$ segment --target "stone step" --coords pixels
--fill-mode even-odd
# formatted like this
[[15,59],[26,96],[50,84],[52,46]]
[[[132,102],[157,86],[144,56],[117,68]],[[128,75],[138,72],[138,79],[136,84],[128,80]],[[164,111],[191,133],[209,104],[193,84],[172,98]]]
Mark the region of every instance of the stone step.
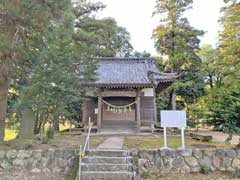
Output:
[[133,180],[134,178],[134,173],[128,172],[115,172],[101,171],[97,172],[93,171],[84,171],[86,172],[82,172],[82,176],[81,176],[83,180]]
[[125,124],[126,127],[130,125],[137,126],[137,122],[133,120],[105,120],[102,122],[102,126],[107,125],[120,126],[124,126]]
[[104,171],[113,172],[111,171],[120,172],[133,171],[133,169],[132,165],[124,164],[82,164],[82,171]]
[[112,128],[119,129],[117,128],[123,129],[128,128],[126,129],[131,128],[137,128],[137,125],[120,125],[122,126],[118,125],[102,125],[102,128]]
[[122,150],[91,150],[86,153],[89,156],[94,156],[109,157],[126,157],[130,155],[131,155],[130,151]]
[[132,161],[132,157],[128,156],[130,157],[104,157],[90,156],[86,156],[88,157],[84,157],[82,160],[83,163],[99,164],[120,164],[131,163]]

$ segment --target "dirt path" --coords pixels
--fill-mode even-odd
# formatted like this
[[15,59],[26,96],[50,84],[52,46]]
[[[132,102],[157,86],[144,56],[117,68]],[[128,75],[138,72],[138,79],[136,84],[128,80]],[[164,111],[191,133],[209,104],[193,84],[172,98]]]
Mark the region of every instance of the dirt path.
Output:
[[[213,138],[213,142],[225,142],[225,141],[229,136],[229,134],[221,132],[214,131],[204,130],[199,130],[199,132],[211,135]],[[233,135],[233,137],[231,141],[231,144],[235,144],[235,145],[239,143],[240,136],[238,135]]]
[[123,148],[124,138],[125,137],[120,136],[122,137],[118,137],[114,136],[115,137],[110,137],[106,139],[103,143],[98,146],[97,149],[121,149]]

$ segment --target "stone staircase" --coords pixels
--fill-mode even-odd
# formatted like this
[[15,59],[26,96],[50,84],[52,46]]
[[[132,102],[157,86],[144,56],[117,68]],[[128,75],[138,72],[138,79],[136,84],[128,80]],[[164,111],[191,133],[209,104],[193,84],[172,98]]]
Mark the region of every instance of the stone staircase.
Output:
[[82,160],[82,180],[134,180],[134,172],[133,168],[131,152],[124,150],[91,150],[87,152],[87,156],[85,156]]

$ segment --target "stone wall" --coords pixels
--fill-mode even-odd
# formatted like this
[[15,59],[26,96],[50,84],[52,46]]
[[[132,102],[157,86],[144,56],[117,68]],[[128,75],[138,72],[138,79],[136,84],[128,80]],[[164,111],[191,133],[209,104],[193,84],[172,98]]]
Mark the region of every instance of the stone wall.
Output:
[[[240,150],[234,149],[181,149],[177,150],[173,149],[157,149],[155,150],[142,150],[136,151],[132,154],[135,154],[138,162],[138,167],[139,173],[146,171],[150,172],[171,173],[179,173],[200,172],[202,167],[207,167],[214,171],[232,171],[236,169],[234,168],[240,167]],[[70,175],[77,152],[77,150],[59,150],[50,149],[48,150],[20,150],[0,151],[0,169],[6,170],[19,169],[25,170],[29,172],[38,173],[61,173],[65,175]]]
[[72,150],[58,150],[51,149],[47,150],[18,150],[0,151],[0,169],[7,170],[17,169],[21,168],[23,170],[27,170],[28,172],[39,173],[43,172],[48,173],[61,173],[65,175],[70,175],[76,155],[76,151]]
[[144,150],[138,151],[138,165],[139,173],[146,171],[150,172],[173,173],[183,173],[196,172],[200,172],[203,166],[204,167],[208,168],[212,171],[234,171],[238,166],[240,169],[240,150],[232,149],[191,149],[181,149],[177,150],[171,149],[160,149],[158,150]]

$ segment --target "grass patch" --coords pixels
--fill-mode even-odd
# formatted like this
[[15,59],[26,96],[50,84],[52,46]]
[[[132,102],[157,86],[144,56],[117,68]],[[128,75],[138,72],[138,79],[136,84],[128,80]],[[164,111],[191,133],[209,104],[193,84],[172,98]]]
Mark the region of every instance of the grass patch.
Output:
[[157,179],[162,180],[228,180],[232,179],[231,174],[227,172],[212,172],[208,174],[207,175],[199,173],[192,173],[180,174],[176,173],[164,174],[160,175]]
[[[125,139],[124,145],[124,149],[133,149],[131,150],[138,149],[155,149],[163,147],[164,143],[163,141],[163,137],[161,136],[126,136]],[[203,142],[195,140],[188,136],[186,136],[185,139],[185,144],[187,148],[191,147],[191,145],[196,144],[201,144],[215,146],[218,148],[234,147],[234,145],[224,144],[226,143],[207,142]],[[173,148],[180,148],[181,146],[181,137],[179,136],[168,136],[168,147]]]
[[[53,144],[57,146],[61,146],[60,145],[64,148],[70,148],[68,147],[76,148],[78,149],[80,145],[84,145],[86,137],[87,136],[81,135],[66,135],[56,134],[53,139],[49,141],[49,144]],[[106,140],[106,137],[104,136],[91,136],[90,139],[90,148],[95,148],[105,140]]]
[[[16,139],[8,141],[7,141],[2,145],[0,145],[0,150],[20,149],[44,149],[46,150],[51,148],[54,149],[79,149],[80,144],[84,146],[85,140],[85,136],[81,135],[65,135],[55,134],[53,139],[48,139],[46,143],[38,138],[28,139]],[[103,136],[92,136],[90,139],[90,148],[95,148],[100,144],[107,138]]]
[[0,150],[9,150],[14,149],[19,150],[21,149],[26,150],[31,149],[33,144],[33,140],[29,139],[15,139],[13,140],[12,140],[4,142],[4,144],[0,145]]

